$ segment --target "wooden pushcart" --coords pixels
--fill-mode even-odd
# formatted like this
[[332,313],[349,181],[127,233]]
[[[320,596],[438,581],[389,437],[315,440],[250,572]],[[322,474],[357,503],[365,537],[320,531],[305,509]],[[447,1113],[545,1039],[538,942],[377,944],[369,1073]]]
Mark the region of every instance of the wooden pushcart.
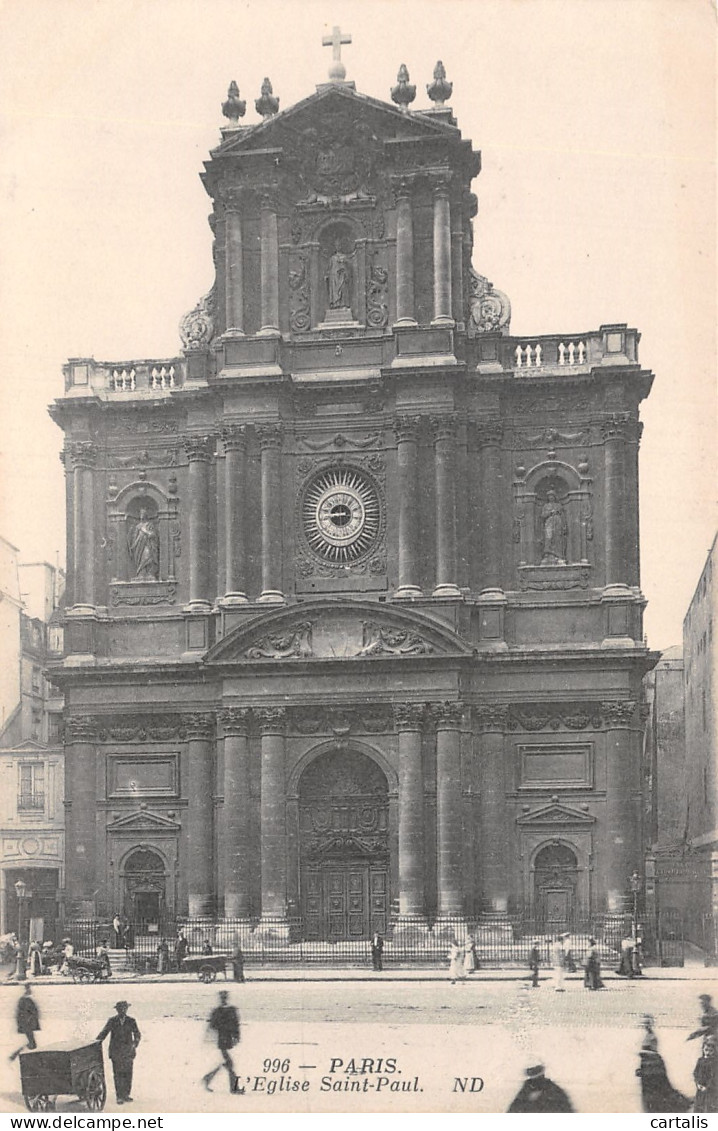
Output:
[[20,1061],[22,1092],[26,1107],[31,1111],[55,1110],[57,1096],[61,1094],[76,1095],[84,1102],[90,1111],[103,1111],[106,1099],[106,1088],[102,1047],[101,1043],[95,1041],[80,1045],[66,1043],[20,1053]]
[[183,972],[196,973],[200,981],[207,983],[213,982],[216,978],[218,972],[222,972],[226,976],[226,966],[229,959],[228,955],[220,955],[212,954],[187,957],[183,960],[181,968]]

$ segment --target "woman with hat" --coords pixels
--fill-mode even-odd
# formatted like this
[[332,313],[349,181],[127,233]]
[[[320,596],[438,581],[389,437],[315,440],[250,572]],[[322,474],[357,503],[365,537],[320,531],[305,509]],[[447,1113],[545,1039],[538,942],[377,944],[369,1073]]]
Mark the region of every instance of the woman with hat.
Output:
[[573,1108],[566,1092],[558,1085],[546,1077],[544,1065],[538,1064],[526,1069],[526,1080],[507,1110],[511,1113],[573,1113]]
[[598,990],[605,987],[600,975],[600,958],[597,943],[595,938],[591,937],[589,940],[589,948],[585,957],[584,964],[584,986],[590,990]]

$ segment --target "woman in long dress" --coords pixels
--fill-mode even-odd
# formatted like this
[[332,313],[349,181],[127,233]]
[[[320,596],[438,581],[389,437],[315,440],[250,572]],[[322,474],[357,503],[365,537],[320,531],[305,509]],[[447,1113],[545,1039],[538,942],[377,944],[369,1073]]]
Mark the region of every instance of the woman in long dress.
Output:
[[464,951],[455,940],[450,944],[449,955],[450,964],[449,967],[449,975],[452,986],[457,980],[461,980],[465,977],[464,968]]
[[584,984],[587,989],[592,990],[598,990],[605,987],[600,975],[600,961],[598,947],[594,938],[589,938],[589,948],[585,957],[584,964]]
[[469,938],[465,945],[463,963],[464,974],[468,976],[472,975],[480,966],[476,949],[476,944],[474,938]]
[[661,1112],[677,1113],[687,1111],[691,1105],[689,1099],[672,1086],[668,1078],[665,1064],[657,1049],[657,1039],[654,1033],[647,1032],[640,1051],[640,1064],[635,1074],[641,1079],[642,1104],[644,1112],[650,1113]]

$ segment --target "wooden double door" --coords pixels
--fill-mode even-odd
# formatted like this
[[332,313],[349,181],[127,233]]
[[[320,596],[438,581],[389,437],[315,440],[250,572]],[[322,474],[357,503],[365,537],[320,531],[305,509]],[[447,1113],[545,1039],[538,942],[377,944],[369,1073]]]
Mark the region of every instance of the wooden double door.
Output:
[[306,940],[355,941],[369,939],[375,931],[386,935],[389,915],[389,872],[387,864],[357,859],[353,860],[327,860],[317,864],[306,864],[302,866],[301,883],[303,933]]

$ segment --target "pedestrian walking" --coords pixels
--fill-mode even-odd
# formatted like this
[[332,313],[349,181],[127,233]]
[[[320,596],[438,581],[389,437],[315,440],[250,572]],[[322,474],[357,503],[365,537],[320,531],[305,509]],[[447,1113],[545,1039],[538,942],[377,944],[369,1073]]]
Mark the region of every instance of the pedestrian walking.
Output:
[[116,912],[113,917],[112,922],[114,937],[113,943],[116,950],[122,948],[124,942],[122,924],[118,913]]
[[458,980],[462,982],[465,976],[464,963],[464,951],[454,938],[450,945],[449,952],[449,976],[452,986]]
[[541,959],[540,952],[540,940],[534,939],[529,955],[528,965],[531,972],[531,988],[539,988],[539,968]]
[[179,931],[175,947],[175,957],[177,964],[178,970],[182,969],[183,960],[188,956],[190,951],[189,944],[183,932]]
[[640,1051],[640,1064],[635,1073],[641,1080],[642,1106],[645,1113],[667,1112],[674,1113],[684,1112],[689,1109],[691,1101],[671,1085],[663,1059],[658,1052],[658,1042],[655,1033],[648,1026]]
[[718,1055],[717,1040],[714,1035],[710,1034],[704,1038],[701,1054],[696,1063],[693,1074],[696,1085],[696,1094],[694,1102],[693,1111],[697,1113],[718,1113]]
[[604,988],[604,984],[601,978],[600,963],[600,958],[597,944],[595,939],[591,937],[589,940],[589,946],[584,961],[584,986],[590,990],[598,990]]
[[169,947],[166,939],[162,938],[157,949],[157,970],[158,974],[163,975],[169,972],[170,961],[169,956]]
[[133,949],[135,944],[135,931],[132,923],[125,919],[123,925],[123,943],[126,953]]
[[111,967],[107,939],[103,939],[96,949],[96,956],[102,963],[103,967],[107,974],[107,978],[111,977],[112,972]]
[[476,941],[470,936],[465,945],[463,964],[464,975],[468,976],[472,975],[476,970],[480,969],[480,965],[476,948]]
[[642,968],[643,964],[642,939],[641,935],[636,935],[633,940],[633,946],[631,956],[631,965],[633,976],[642,976],[643,972]]
[[233,973],[233,978],[235,982],[245,982],[244,969],[244,955],[239,941],[237,941],[234,948],[231,958]]
[[383,971],[383,961],[384,939],[380,933],[375,932],[371,940],[371,950],[372,966],[374,971],[379,972]]
[[68,975],[70,970],[70,961],[74,956],[74,947],[70,938],[67,937],[62,940],[62,952],[63,958],[60,967],[60,973],[64,975]]
[[40,1030],[39,1011],[36,1003],[32,995],[32,988],[30,984],[26,984],[23,996],[18,1000],[16,1008],[16,1024],[18,1033],[23,1034],[27,1042],[10,1055],[10,1060],[14,1061],[24,1049],[34,1050],[37,1046],[34,1033]]
[[131,1094],[133,1075],[133,1066],[137,1048],[141,1040],[141,1035],[136,1020],[128,1015],[129,1002],[122,1000],[115,1003],[116,1017],[110,1017],[95,1040],[102,1042],[109,1033],[110,1037],[108,1054],[112,1063],[117,1104],[133,1102]]
[[209,1019],[209,1027],[217,1033],[217,1044],[222,1056],[222,1063],[208,1073],[203,1076],[202,1081],[207,1091],[212,1091],[210,1085],[212,1080],[224,1066],[227,1070],[229,1077],[230,1092],[236,1094],[244,1094],[245,1089],[239,1086],[239,1079],[235,1072],[234,1065],[230,1052],[240,1041],[240,1023],[237,1009],[228,1003],[229,994],[225,991],[219,991],[220,1004],[213,1011]]
[[526,1069],[526,1080],[507,1110],[510,1113],[570,1113],[574,1110],[567,1094],[562,1088],[545,1076],[545,1069],[543,1065],[536,1065]]
[[621,940],[620,947],[620,960],[618,969],[616,970],[616,974],[630,978],[633,978],[633,958],[634,940],[632,936],[626,936]]
[[699,1001],[701,1008],[700,1027],[689,1035],[688,1040],[692,1040],[699,1037],[704,1038],[710,1035],[718,1036],[718,1011],[712,1004],[712,996],[704,993],[699,996]]
[[551,959],[553,971],[554,992],[564,992],[564,974],[565,976],[564,961],[565,956],[562,937],[557,935],[551,945]]
[[569,946],[570,933],[564,933],[561,938],[564,954],[563,966],[566,972],[573,974],[577,972],[577,968],[570,945]]

